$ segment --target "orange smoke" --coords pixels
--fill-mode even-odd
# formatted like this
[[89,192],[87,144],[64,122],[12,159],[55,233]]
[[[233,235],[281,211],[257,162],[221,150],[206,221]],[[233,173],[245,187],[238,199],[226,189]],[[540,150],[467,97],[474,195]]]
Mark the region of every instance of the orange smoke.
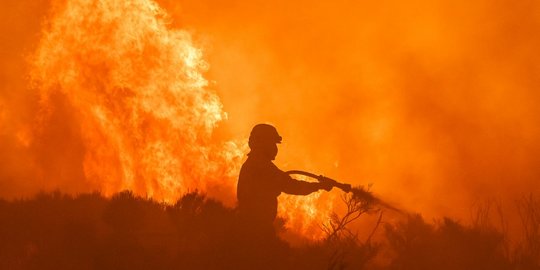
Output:
[[162,0],[163,5],[175,12],[173,16],[182,24],[197,30],[201,39],[210,43],[207,60],[212,64],[208,77],[218,82],[217,89],[230,118],[229,126],[234,136],[244,136],[253,124],[265,120],[276,124],[284,139],[276,161],[283,169],[304,169],[356,184],[373,183],[373,192],[412,211],[421,212],[429,218],[447,215],[468,221],[473,204],[488,198],[501,198],[510,211],[514,211],[513,200],[526,192],[538,192],[540,175],[540,125],[540,91],[540,56],[536,51],[540,44],[540,3],[533,1],[518,2],[512,1],[408,1],[361,2],[341,1],[237,1],[228,4],[212,0],[183,1],[179,6],[175,1]]

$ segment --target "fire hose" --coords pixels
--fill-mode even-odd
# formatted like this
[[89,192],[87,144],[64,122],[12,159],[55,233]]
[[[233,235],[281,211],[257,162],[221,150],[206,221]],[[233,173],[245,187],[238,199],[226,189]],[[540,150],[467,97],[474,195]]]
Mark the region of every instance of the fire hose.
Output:
[[336,187],[347,193],[352,192],[353,196],[365,201],[377,204],[385,208],[401,213],[403,213],[403,211],[395,207],[394,207],[378,198],[373,195],[373,194],[362,187],[352,187],[351,184],[342,183],[338,181],[328,177],[321,175],[317,175],[309,172],[298,170],[291,170],[284,173],[291,175],[301,175],[309,177],[315,179],[320,182],[330,183],[334,187]]

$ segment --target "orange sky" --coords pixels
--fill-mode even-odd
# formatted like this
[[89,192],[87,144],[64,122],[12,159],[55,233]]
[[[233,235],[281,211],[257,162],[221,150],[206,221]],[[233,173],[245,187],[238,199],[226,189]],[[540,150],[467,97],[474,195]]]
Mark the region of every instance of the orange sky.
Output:
[[[185,29],[193,36],[193,47],[200,48],[209,69],[200,71],[209,83],[206,89],[217,94],[227,116],[205,143],[219,144],[225,141],[245,141],[252,126],[260,122],[274,123],[284,138],[276,163],[283,169],[305,169],[356,184],[373,183],[373,191],[411,211],[421,212],[430,217],[448,215],[468,220],[472,204],[490,198],[502,199],[508,205],[525,193],[538,191],[540,174],[540,55],[536,52],[540,46],[540,4],[536,1],[389,1],[377,2],[337,1],[182,1],[162,0],[158,2],[170,16],[168,29]],[[22,1],[8,0],[1,3],[0,84],[0,197],[14,197],[31,194],[41,189],[59,189],[69,192],[90,191],[101,186],[88,175],[89,143],[81,127],[94,125],[81,121],[80,111],[67,90],[52,98],[53,116],[44,122],[42,106],[38,102],[42,86],[31,87],[29,57],[35,53],[46,30],[42,23],[50,7],[49,1]],[[160,189],[159,185],[136,184],[137,188]]]

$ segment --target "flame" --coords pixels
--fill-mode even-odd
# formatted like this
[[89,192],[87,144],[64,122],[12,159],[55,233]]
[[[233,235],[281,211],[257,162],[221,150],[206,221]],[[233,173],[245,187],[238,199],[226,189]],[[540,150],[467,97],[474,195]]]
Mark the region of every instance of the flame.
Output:
[[[181,30],[170,29],[167,24],[167,15],[155,2],[143,0],[115,0],[109,1],[82,0],[57,3],[48,27],[43,36],[34,58],[32,72],[33,80],[39,88],[43,108],[51,107],[51,96],[57,92],[65,96],[72,106],[77,117],[85,147],[84,172],[86,179],[107,194],[125,189],[170,202],[191,188],[205,190],[216,181],[232,190],[234,184],[232,180],[238,155],[230,146],[212,145],[210,139],[213,129],[226,118],[217,94],[205,88],[209,83],[201,74],[208,68],[203,59],[201,50],[194,46],[189,33]],[[215,164],[224,165],[231,170],[223,170]]]
[[[246,150],[246,145],[235,141],[217,142],[211,137],[218,124],[228,118],[217,94],[207,88],[208,82],[202,75],[209,68],[202,56],[202,51],[194,45],[189,32],[170,28],[168,14],[154,2],[149,0],[78,0],[56,2],[51,16],[32,61],[32,81],[39,92],[42,111],[41,126],[48,126],[55,106],[54,96],[59,94],[65,97],[70,106],[84,146],[84,177],[89,186],[109,195],[125,189],[166,202],[173,202],[187,191],[198,190],[229,203],[234,200],[235,181]],[[333,205],[326,197],[321,205],[321,195],[317,193],[305,198],[286,196],[280,198],[280,215],[288,218],[287,228],[313,238],[320,237],[318,226],[327,216]],[[32,140],[21,133],[21,139],[27,143]]]
[[321,230],[321,225],[326,224],[331,214],[334,209],[335,193],[327,194],[321,192],[317,192],[304,197],[289,195],[281,195],[279,198],[279,215],[286,219],[285,227],[294,232],[297,232],[301,234],[306,238],[314,240],[321,239],[325,236],[323,230]]

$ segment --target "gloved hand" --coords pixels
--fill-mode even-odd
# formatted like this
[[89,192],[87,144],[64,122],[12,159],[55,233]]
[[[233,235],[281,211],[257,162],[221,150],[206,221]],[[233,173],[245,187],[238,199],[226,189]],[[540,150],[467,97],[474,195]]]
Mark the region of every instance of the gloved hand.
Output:
[[334,186],[333,182],[327,178],[321,175],[318,179],[319,183],[319,189],[323,189],[327,191],[331,191]]

